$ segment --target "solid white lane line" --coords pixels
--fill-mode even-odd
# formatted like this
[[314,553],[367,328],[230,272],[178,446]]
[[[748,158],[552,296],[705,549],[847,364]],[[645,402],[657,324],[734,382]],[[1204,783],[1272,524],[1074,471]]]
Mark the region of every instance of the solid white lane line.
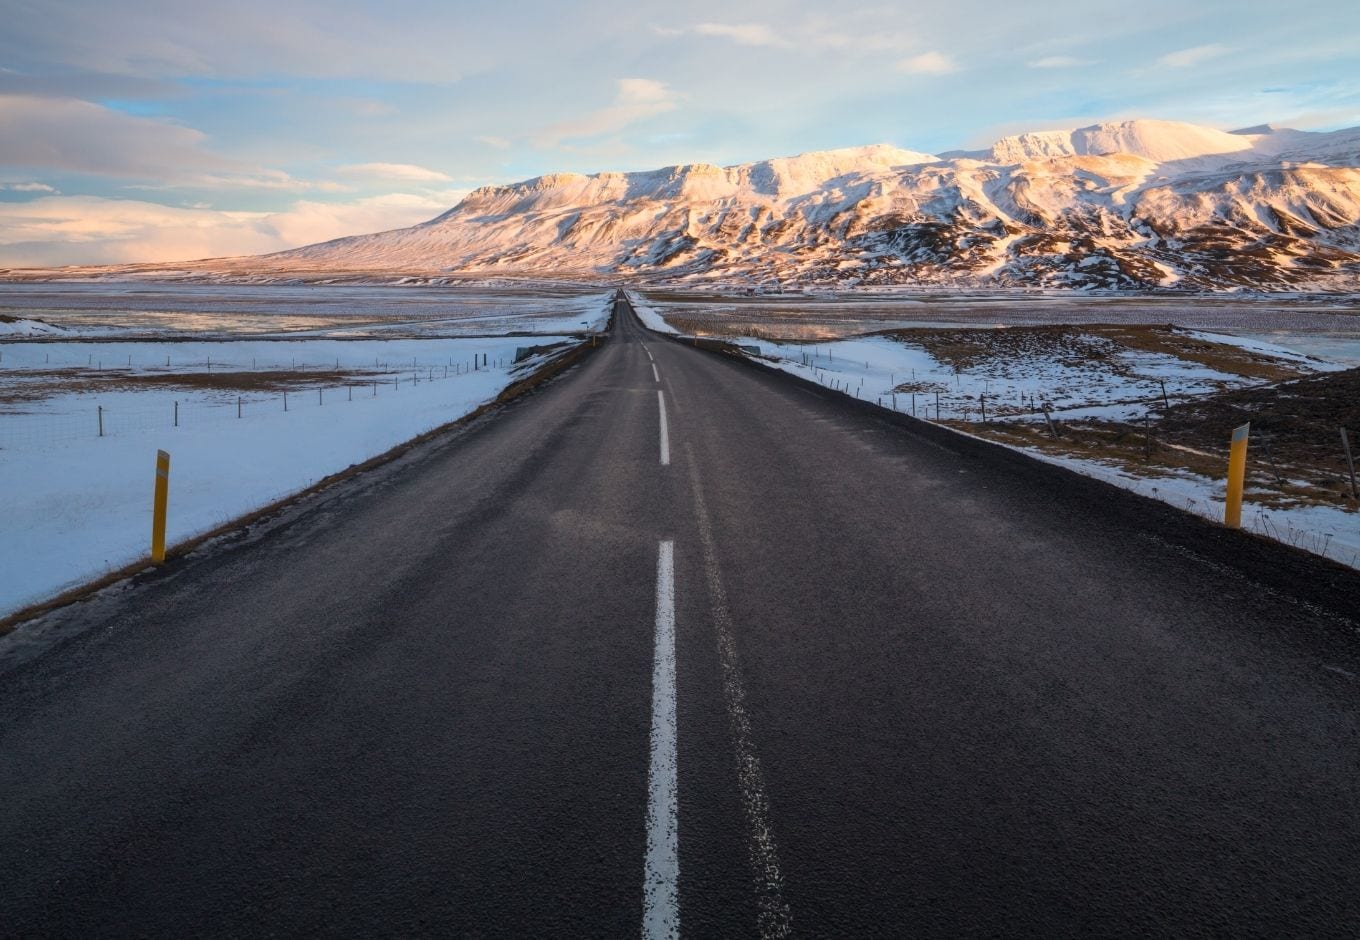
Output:
[[759,908],[757,927],[761,938],[782,938],[791,933],[791,912],[782,895],[783,881],[777,848],[769,819],[770,809],[760,759],[755,749],[735,641],[731,614],[717,558],[716,545],[693,451],[686,447],[702,550],[719,650],[722,685],[737,762],[738,780],[747,824],[748,854]]
[[666,466],[670,464],[670,449],[664,391],[658,390],[659,411],[660,419],[660,464]]
[[676,938],[679,934],[678,886],[677,754],[676,722],[674,581],[674,542],[664,539],[659,546],[656,593],[655,640],[647,822],[647,842],[644,877],[643,938]]
[[659,373],[654,363],[652,366],[652,370],[654,374],[655,381],[659,383],[660,379],[659,378]]

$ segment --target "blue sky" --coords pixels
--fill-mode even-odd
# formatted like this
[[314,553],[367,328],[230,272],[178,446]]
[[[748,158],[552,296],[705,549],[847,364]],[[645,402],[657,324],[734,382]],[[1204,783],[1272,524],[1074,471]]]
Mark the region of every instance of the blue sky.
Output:
[[0,0],[0,265],[159,260],[273,250],[349,233],[411,224],[451,206],[470,188],[552,172],[643,169],[683,162],[735,163],[810,150],[884,142],[924,151],[983,146],[1002,134],[1134,117],[1182,120],[1228,128],[1267,122],[1320,130],[1360,124],[1360,4],[1349,2],[1005,2],[898,3],[748,2],[300,2],[246,0],[210,5],[171,0]]

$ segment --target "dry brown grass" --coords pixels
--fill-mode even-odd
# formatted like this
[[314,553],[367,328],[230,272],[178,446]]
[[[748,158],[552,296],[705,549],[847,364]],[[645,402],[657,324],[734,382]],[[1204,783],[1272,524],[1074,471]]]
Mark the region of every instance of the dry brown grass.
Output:
[[141,372],[125,369],[55,368],[22,372],[22,380],[0,387],[0,404],[40,401],[60,394],[155,389],[180,389],[192,391],[249,392],[279,392],[287,390],[343,386],[349,384],[362,385],[372,380],[369,373],[338,370],[300,370],[196,372]]
[[1286,360],[1280,360],[1231,345],[1217,343],[1197,338],[1173,326],[1097,326],[1086,329],[1128,348],[1148,352],[1165,354],[1197,363],[1217,371],[1265,381],[1278,382],[1304,374],[1302,369]]
[[1019,363],[1033,356],[1074,366],[1101,366],[1118,375],[1130,374],[1136,366],[1118,358],[1120,353],[1130,351],[1164,354],[1202,365],[1217,371],[1246,378],[1276,382],[1303,375],[1306,371],[1292,363],[1233,346],[1199,339],[1173,326],[1082,325],[1017,327],[1001,329],[916,329],[888,331],[884,334],[922,347],[935,358],[962,371],[1001,362]]
[[152,373],[130,374],[117,381],[122,388],[172,388],[202,391],[257,391],[270,392],[322,386],[333,387],[349,383],[362,384],[364,379],[355,373],[335,370],[306,371],[277,370],[273,371],[181,373]]
[[944,422],[984,437],[1053,454],[1106,461],[1139,476],[1152,477],[1184,471],[1215,479],[1225,476],[1232,429],[1250,420],[1252,427],[1248,472],[1253,501],[1269,507],[1327,503],[1360,511],[1360,503],[1350,497],[1349,481],[1338,429],[1344,425],[1352,431],[1352,446],[1360,449],[1360,368],[1270,385],[1223,392],[1177,405],[1153,420],[1150,426],[1105,420],[1058,422],[1060,437],[1053,438],[1045,422]]

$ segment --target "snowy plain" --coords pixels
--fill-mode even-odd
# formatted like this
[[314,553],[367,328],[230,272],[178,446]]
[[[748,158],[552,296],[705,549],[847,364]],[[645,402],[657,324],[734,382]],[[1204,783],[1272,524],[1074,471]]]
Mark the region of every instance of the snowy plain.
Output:
[[[0,306],[32,312],[0,323],[0,436],[0,617],[143,559],[149,552],[154,465],[158,449],[171,454],[169,545],[201,535],[477,409],[554,354],[606,325],[611,293],[568,289],[546,296],[530,291],[475,291],[174,287],[133,285],[41,285],[0,291]],[[540,350],[516,365],[517,353]]]
[[[0,448],[0,617],[143,558],[149,550],[153,474],[157,449],[172,455],[168,541],[172,545],[208,531],[464,415],[493,399],[536,361],[513,365],[517,341],[485,339],[458,342],[459,353],[487,355],[488,368],[444,376],[443,368],[417,382],[418,371],[374,379],[372,384],[291,391],[286,412],[280,394],[253,394],[237,419],[237,395],[191,395],[169,390],[91,396],[73,395],[47,401],[31,414],[0,418],[0,441],[8,433],[19,442]],[[98,437],[94,398],[107,402],[105,437]],[[44,433],[43,420],[61,419],[55,433]],[[173,426],[173,401],[179,401],[179,426]],[[27,420],[33,427],[7,427]]]

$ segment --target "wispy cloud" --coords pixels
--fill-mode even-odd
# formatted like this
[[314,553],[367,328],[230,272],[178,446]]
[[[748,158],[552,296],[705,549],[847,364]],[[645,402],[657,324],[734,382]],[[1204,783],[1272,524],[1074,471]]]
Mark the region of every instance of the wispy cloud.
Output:
[[1218,44],[1206,44],[1175,51],[1162,56],[1156,61],[1159,65],[1172,68],[1189,68],[1223,55],[1229,51],[1225,46]]
[[617,132],[638,121],[675,110],[682,97],[663,82],[641,78],[626,78],[618,81],[616,97],[610,105],[588,113],[578,118],[553,124],[536,135],[535,142],[539,147],[552,147],[568,140],[596,137]]
[[49,185],[38,182],[22,182],[18,183],[0,183],[0,190],[16,192],[46,193],[53,194],[57,192],[55,188]]
[[1041,58],[1027,63],[1028,68],[1041,69],[1060,69],[1084,67],[1098,64],[1096,60],[1088,59],[1066,55],[1055,55]]
[[189,173],[177,175],[159,183],[135,183],[126,185],[124,189],[155,192],[192,188],[203,188],[229,190],[254,190],[278,192],[297,192],[347,193],[354,191],[355,187],[332,180],[295,177],[283,171],[264,168],[259,168],[252,171],[233,173]]
[[451,177],[439,171],[412,164],[377,162],[345,165],[338,168],[339,173],[346,176],[412,182],[449,182]]
[[694,32],[699,35],[728,39],[741,45],[775,47],[788,45],[787,41],[782,38],[767,24],[755,23],[731,24],[707,22],[695,25]]
[[512,142],[505,138],[492,135],[480,135],[473,138],[475,142],[479,143],[492,148],[503,150],[508,149],[512,146]]
[[898,71],[915,74],[936,75],[942,75],[952,73],[958,70],[958,66],[951,57],[938,51],[930,51],[899,61],[896,66]]
[[378,99],[360,97],[341,100],[340,105],[356,117],[369,118],[383,117],[397,113],[397,109],[389,103]]

